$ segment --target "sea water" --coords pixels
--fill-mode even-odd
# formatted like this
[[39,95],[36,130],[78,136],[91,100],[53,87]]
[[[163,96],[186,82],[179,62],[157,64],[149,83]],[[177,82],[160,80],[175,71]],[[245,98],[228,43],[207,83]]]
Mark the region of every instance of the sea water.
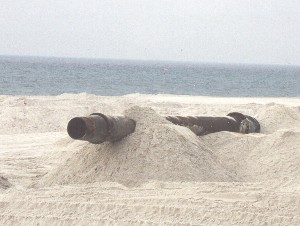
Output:
[[293,97],[300,96],[300,66],[249,65],[236,65],[195,63],[187,62],[166,62],[144,61],[116,60],[85,59],[49,58],[0,56],[0,95],[58,95],[64,93],[80,93],[84,92],[99,95],[105,95],[109,96],[122,95],[133,93],[154,94],[175,94],[209,96],[255,97],[259,96],[272,97]]

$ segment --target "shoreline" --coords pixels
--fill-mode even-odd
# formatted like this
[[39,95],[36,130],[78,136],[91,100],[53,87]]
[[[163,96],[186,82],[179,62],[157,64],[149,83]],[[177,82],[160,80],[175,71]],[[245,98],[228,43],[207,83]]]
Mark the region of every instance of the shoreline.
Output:
[[297,100],[300,99],[300,96],[277,96],[279,97],[273,96],[211,96],[199,95],[177,94],[159,93],[155,94],[133,93],[126,94],[122,95],[101,95],[84,92],[80,92],[82,93],[65,93],[54,95],[42,95],[14,94],[16,95],[8,94],[0,94],[0,100],[1,98],[10,97],[39,97],[37,98],[47,97],[51,98],[56,97],[75,96],[89,96],[94,97],[92,96],[103,97],[111,98],[126,97],[134,97],[132,96],[151,98],[151,97],[156,98],[156,99],[160,97],[169,98],[171,99],[176,97],[180,99],[185,98],[199,98],[211,100],[218,99],[230,100],[235,99],[254,101],[262,101],[262,103],[266,103],[265,101],[269,100],[273,101],[280,100],[286,100],[293,99]]

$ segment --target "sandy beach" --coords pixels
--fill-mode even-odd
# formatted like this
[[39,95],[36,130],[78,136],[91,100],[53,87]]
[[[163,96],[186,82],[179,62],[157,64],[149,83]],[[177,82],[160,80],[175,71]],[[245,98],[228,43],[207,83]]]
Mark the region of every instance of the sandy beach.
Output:
[[[110,97],[82,94],[64,94],[57,96],[0,96],[0,225],[6,225],[300,225],[300,98],[237,98],[131,94],[123,96]],[[88,115],[97,112],[110,115],[125,115],[137,121],[136,131],[117,143],[94,144],[69,138],[66,129],[69,120],[74,117]],[[244,134],[228,132],[220,132],[198,137],[187,128],[171,124],[164,117],[170,115],[193,116],[224,116],[231,112],[238,112],[255,117],[261,123],[261,134]]]

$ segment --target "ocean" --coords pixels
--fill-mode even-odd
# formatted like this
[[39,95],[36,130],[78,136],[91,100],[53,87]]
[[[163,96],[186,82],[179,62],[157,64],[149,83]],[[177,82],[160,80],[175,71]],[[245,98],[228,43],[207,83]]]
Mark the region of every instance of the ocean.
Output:
[[210,96],[239,97],[300,97],[300,66],[249,65],[221,64],[211,64],[184,62],[165,62],[122,60],[82,59],[25,57],[0,56],[0,95],[58,95],[64,93],[80,93],[84,92],[92,94],[109,96],[124,95],[132,93],[155,94],[168,94]]

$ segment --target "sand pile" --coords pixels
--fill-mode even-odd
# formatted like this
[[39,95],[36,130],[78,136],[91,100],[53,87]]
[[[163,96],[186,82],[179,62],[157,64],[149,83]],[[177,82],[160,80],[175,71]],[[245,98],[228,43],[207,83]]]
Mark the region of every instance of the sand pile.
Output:
[[173,125],[151,109],[147,108],[133,107],[125,112],[125,115],[137,121],[137,124],[135,132],[119,142],[113,143],[106,142],[102,144],[97,145],[86,143],[80,146],[68,143],[65,151],[66,155],[59,166],[51,171],[40,180],[39,186],[48,186],[58,184],[65,184],[86,183],[100,181],[115,181],[128,186],[138,185],[150,180],[171,181],[233,181],[234,179],[230,173],[224,168],[222,163],[218,160],[217,156],[202,144],[198,138],[188,128]]
[[282,186],[289,186],[300,187],[300,108],[298,107],[290,107],[279,104],[270,103],[263,106],[256,112],[255,116],[261,124],[261,133],[257,134],[243,134],[223,132],[211,134],[199,138],[219,159],[235,179],[239,181],[250,182],[261,182],[271,186],[279,187]]
[[0,190],[3,190],[8,188],[11,187],[11,184],[8,180],[8,179],[2,176],[0,176]]
[[300,133],[300,113],[299,108],[273,104],[269,104],[259,109],[256,115],[263,127],[261,134],[242,134],[226,132],[220,132],[201,137],[195,136],[189,129],[171,124],[151,109],[147,108],[133,107],[123,113],[137,122],[136,131],[124,139],[113,144],[109,142],[97,145],[79,141],[73,141],[69,139],[64,139],[57,143],[57,151],[48,157],[55,159],[59,156],[59,166],[51,171],[41,179],[39,185],[44,186],[59,184],[87,183],[101,181],[114,181],[129,186],[137,185],[151,180],[168,181],[211,181],[220,182],[224,181],[249,182],[261,182],[276,186],[285,185],[300,185]]
[[280,130],[270,134],[251,134],[245,135],[234,133],[222,132],[201,137],[199,139],[204,142],[206,147],[212,150],[219,160],[234,177],[237,181],[252,182],[261,182],[272,186],[291,185],[300,186],[300,132],[288,130]]
[[[150,180],[175,181],[240,181],[263,182],[281,184],[287,184],[291,183],[300,185],[299,173],[300,127],[300,111],[298,99],[255,99],[251,100],[239,99],[236,102],[230,99],[199,97],[153,95],[151,96],[134,94],[120,97],[103,97],[86,94],[73,95],[68,93],[55,97],[28,97],[0,96],[0,119],[1,125],[0,134],[31,133],[52,132],[57,131],[65,133],[67,122],[74,116],[88,115],[93,112],[100,112],[112,115],[125,114],[137,121],[136,132],[125,139],[114,144],[106,143],[99,145],[95,145],[67,138],[60,140],[44,158],[54,166],[46,176],[42,178],[40,185],[83,183],[98,181],[116,181],[128,185],[141,183]],[[242,134],[223,132],[212,134],[202,137],[197,137],[186,128],[172,125],[159,115],[225,115],[232,111],[236,111],[253,116],[258,119],[262,128],[261,134]],[[134,108],[122,113],[127,107],[135,105],[142,106],[151,106],[158,114],[147,108]]]
[[298,107],[288,107],[280,104],[270,103],[260,108],[257,113],[257,118],[260,122],[261,126],[261,132],[267,134],[272,133],[278,130],[287,129],[300,129],[300,108]]

